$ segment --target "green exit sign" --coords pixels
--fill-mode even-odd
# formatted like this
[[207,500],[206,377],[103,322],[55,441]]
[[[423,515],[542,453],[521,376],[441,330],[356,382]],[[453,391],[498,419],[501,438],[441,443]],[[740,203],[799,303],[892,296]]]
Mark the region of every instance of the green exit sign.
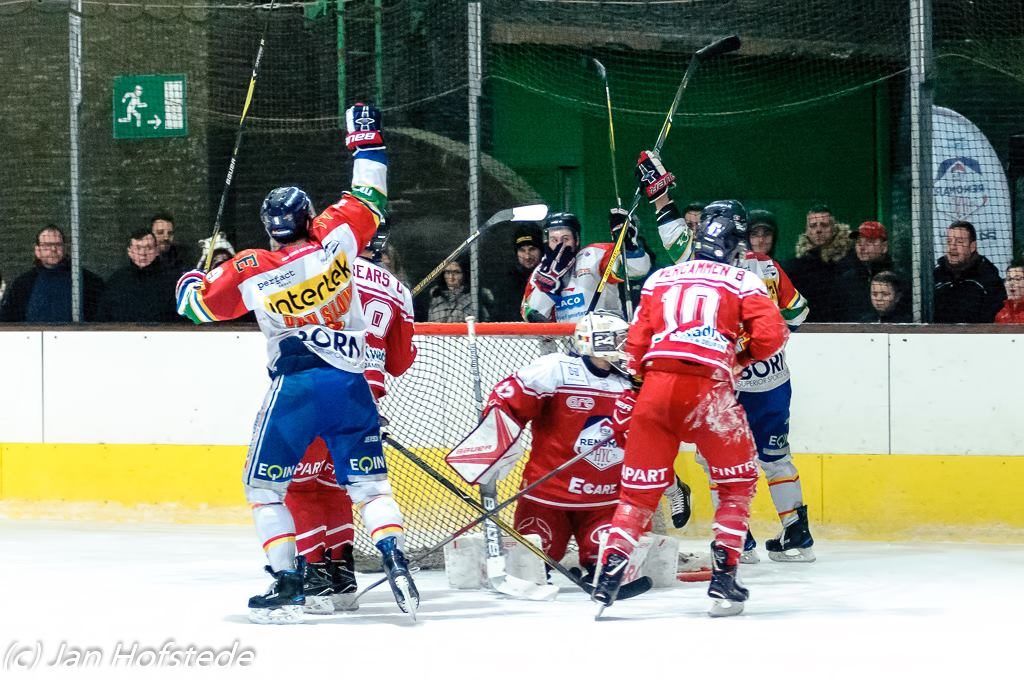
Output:
[[186,99],[186,79],[184,75],[131,75],[114,77],[112,99],[113,139],[137,139],[187,136]]

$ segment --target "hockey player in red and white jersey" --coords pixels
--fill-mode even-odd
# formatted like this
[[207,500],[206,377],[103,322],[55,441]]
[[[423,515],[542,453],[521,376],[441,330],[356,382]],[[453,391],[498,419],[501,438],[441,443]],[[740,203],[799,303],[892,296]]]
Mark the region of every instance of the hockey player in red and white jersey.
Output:
[[651,260],[646,251],[638,244],[635,219],[627,220],[627,211],[617,208],[610,211],[610,229],[613,242],[592,244],[580,249],[580,222],[574,214],[562,212],[549,215],[545,221],[546,249],[541,262],[531,276],[524,294],[522,313],[524,320],[532,322],[565,322],[574,323],[586,314],[594,297],[622,228],[627,228],[623,246],[627,271],[622,273],[620,264],[616,264],[594,309],[623,315],[618,286],[626,275],[630,280],[643,278],[651,269]]
[[[318,437],[307,449],[289,485],[285,501],[295,521],[297,552],[307,560],[304,581],[307,613],[322,614],[358,608],[355,599],[357,589],[353,550],[354,532],[352,502],[348,493],[336,481],[334,468],[324,440]],[[380,254],[385,248],[388,232],[383,224],[369,246],[352,265],[367,327],[365,376],[378,405],[386,394],[385,373],[395,377],[402,375],[412,364],[416,355],[412,300],[409,290],[392,274],[379,264]]]
[[354,153],[352,190],[317,216],[306,193],[295,187],[281,187],[268,193],[259,214],[276,250],[247,249],[207,273],[195,269],[181,276],[176,287],[178,313],[198,323],[234,319],[252,310],[267,341],[271,385],[256,422],[243,473],[244,489],[275,581],[267,593],[249,599],[249,619],[259,623],[298,623],[302,621],[304,558],[296,555],[294,520],[283,501],[288,484],[308,445],[318,436],[325,440],[340,480],[345,483],[382,558],[383,566],[399,607],[414,617],[419,598],[402,549],[404,538],[402,515],[391,493],[382,446],[377,408],[363,373],[367,327],[353,274],[354,261],[376,232],[386,206],[387,158],[380,128],[380,113],[372,106],[358,104],[346,111],[346,146]]
[[[496,409],[507,415],[521,428],[532,422],[532,449],[523,473],[523,487],[530,484],[559,465],[611,436],[610,420],[617,398],[631,386],[624,372],[624,346],[628,324],[619,316],[605,312],[594,312],[578,320],[574,336],[576,354],[556,353],[544,355],[498,383],[489,396],[484,417]],[[541,537],[543,550],[556,560],[562,560],[571,536],[578,542],[580,566],[591,576],[596,563],[599,532],[608,528],[617,503],[623,450],[613,440],[526,494],[517,504],[514,525],[521,534],[535,533]]]
[[[623,394],[613,416],[613,428],[627,437],[619,504],[601,556],[600,574],[593,598],[604,606],[614,603],[630,557],[653,513],[662,492],[673,480],[672,467],[680,441],[696,443],[709,462],[711,478],[720,498],[713,522],[712,577],[708,592],[713,601],[711,616],[740,614],[749,593],[737,580],[737,566],[742,552],[757,475],[754,442],[743,411],[734,395],[734,368],[771,356],[781,348],[789,334],[762,281],[755,274],[730,265],[740,248],[746,228],[746,210],[736,201],[717,201],[705,207],[694,241],[695,259],[660,270],[647,280],[626,344],[628,368],[641,389]],[[746,349],[737,353],[736,341],[744,331],[750,336]]]

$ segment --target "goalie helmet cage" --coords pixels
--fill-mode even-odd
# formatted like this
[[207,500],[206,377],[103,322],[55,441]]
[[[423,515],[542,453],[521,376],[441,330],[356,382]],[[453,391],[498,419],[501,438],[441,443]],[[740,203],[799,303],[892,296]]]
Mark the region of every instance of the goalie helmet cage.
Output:
[[[444,456],[477,425],[478,417],[474,397],[466,323],[417,323],[416,330],[417,359],[403,376],[386,379],[387,395],[382,402],[382,412],[390,421],[389,430],[396,440],[428,461],[434,469],[475,497],[476,491],[463,481],[444,461]],[[418,559],[423,552],[450,535],[476,517],[472,511],[398,452],[385,444],[390,482],[405,519],[407,556],[424,567],[440,567],[443,563],[443,551],[438,551],[422,563]],[[496,383],[544,354],[571,349],[574,324],[477,323],[476,328],[482,386],[485,398]],[[356,512],[355,553],[359,570],[380,570],[379,552],[370,544]],[[509,475],[498,484],[498,502],[508,498],[520,488],[522,470],[529,455],[531,432],[527,426],[520,440],[526,453]],[[512,523],[515,507],[514,503],[499,515],[508,523]]]

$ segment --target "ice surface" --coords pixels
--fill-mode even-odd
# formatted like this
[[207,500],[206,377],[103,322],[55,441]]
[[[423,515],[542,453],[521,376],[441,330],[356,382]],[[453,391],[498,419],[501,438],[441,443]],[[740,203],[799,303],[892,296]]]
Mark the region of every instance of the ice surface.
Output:
[[[615,604],[600,622],[592,621],[596,606],[565,580],[557,602],[515,602],[483,591],[449,591],[442,572],[422,572],[417,578],[423,601],[417,626],[399,612],[385,585],[367,595],[359,612],[312,618],[300,626],[256,626],[246,621],[246,598],[264,591],[270,580],[262,573],[263,556],[252,528],[184,525],[122,525],[0,520],[0,663],[0,677],[181,677],[190,672],[206,677],[378,679],[463,678],[574,679],[693,678],[907,678],[1024,677],[1020,661],[1024,635],[1019,612],[1024,600],[1024,546],[945,544],[890,544],[819,541],[815,548],[820,560],[813,564],[763,563],[741,567],[752,597],[743,616],[719,621],[707,618],[706,584],[688,583]],[[252,666],[209,669],[110,667],[116,644],[138,642],[142,648],[158,648],[170,639],[175,647],[229,648],[235,640],[256,653]],[[102,661],[96,668],[46,668],[62,641],[77,648],[98,648]],[[15,668],[28,660],[39,649],[43,659],[33,671]],[[683,542],[684,550],[706,549],[706,543]],[[359,575],[363,585],[378,575]]]

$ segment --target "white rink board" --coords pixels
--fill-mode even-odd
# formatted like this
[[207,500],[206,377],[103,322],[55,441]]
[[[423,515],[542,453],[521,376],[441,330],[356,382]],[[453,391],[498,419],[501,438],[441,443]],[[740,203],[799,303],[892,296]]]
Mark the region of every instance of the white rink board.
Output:
[[790,428],[790,445],[794,453],[845,453],[872,454],[889,453],[889,433],[888,336],[884,334],[801,334],[792,334],[787,347],[786,358],[791,370],[793,393]]
[[0,381],[0,442],[42,442],[43,432],[43,412],[42,369],[43,363],[41,334],[37,332],[2,332],[0,336],[0,370],[3,377]]
[[[11,332],[0,332],[0,369],[5,377],[1,399],[0,442],[220,445],[247,445],[252,425],[268,385],[264,338],[257,331],[187,332]],[[1024,383],[1024,363],[1018,358],[1024,346],[1024,334],[911,335],[797,333],[792,337],[787,355],[793,372],[792,446],[795,452],[826,454],[963,454],[1024,455],[1024,438],[1016,433],[1020,410],[1019,386]],[[440,374],[452,385],[467,378],[455,370]],[[392,417],[443,418],[444,414],[426,412]],[[500,376],[484,376],[488,384]],[[440,395],[450,388],[441,384]]]
[[890,335],[893,424],[892,431],[892,453],[988,455],[1024,455],[1024,435],[1021,424],[1024,402],[1024,336],[1011,334],[965,335]]
[[118,443],[241,445],[249,443],[254,419],[270,381],[265,366],[265,344],[261,334],[253,332],[84,332],[44,333],[45,440],[49,443]]

